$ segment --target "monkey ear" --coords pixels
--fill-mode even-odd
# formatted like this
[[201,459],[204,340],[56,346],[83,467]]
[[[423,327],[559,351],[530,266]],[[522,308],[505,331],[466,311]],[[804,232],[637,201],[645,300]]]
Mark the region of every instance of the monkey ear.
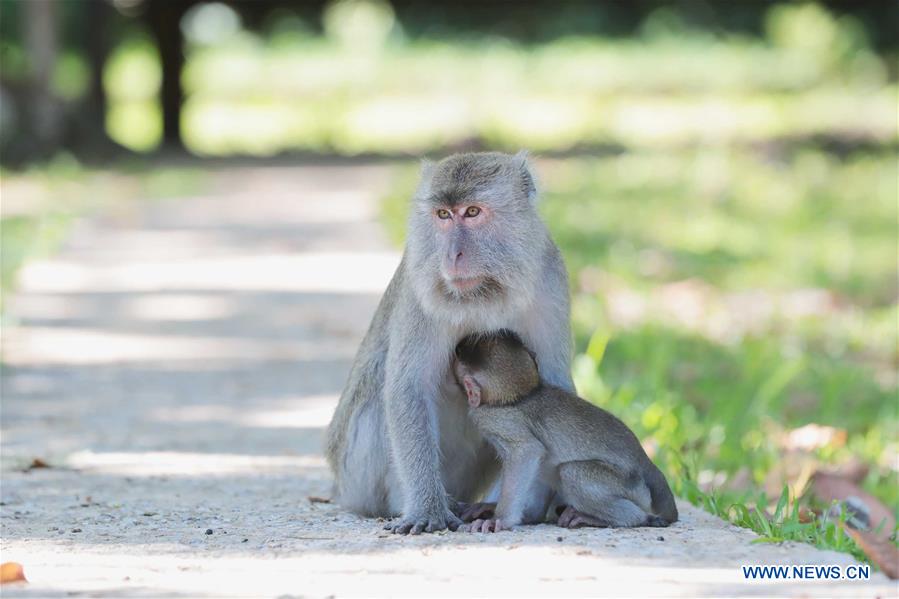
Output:
[[481,402],[481,390],[480,386],[474,377],[466,374],[463,378],[462,383],[468,398],[468,402],[471,407],[478,407]]
[[521,177],[523,191],[531,204],[536,204],[537,198],[537,190],[536,181],[529,162],[529,154],[527,150],[522,149],[514,155],[513,159]]

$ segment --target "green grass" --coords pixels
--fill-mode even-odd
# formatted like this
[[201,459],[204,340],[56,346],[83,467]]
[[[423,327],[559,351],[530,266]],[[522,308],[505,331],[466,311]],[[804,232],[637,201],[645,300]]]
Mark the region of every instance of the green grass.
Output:
[[[798,509],[807,502],[798,479],[802,460],[831,467],[856,456],[872,466],[863,486],[897,512],[899,488],[893,466],[897,449],[897,317],[896,278],[897,166],[892,151],[857,151],[841,158],[812,147],[796,147],[773,156],[764,148],[695,149],[671,153],[639,148],[619,155],[545,160],[538,164],[544,190],[540,209],[564,255],[572,277],[575,381],[581,395],[618,415],[644,440],[679,495],[772,541],[796,540],[863,556],[852,540],[832,521],[799,522]],[[417,168],[411,166],[397,171],[394,187],[384,200],[383,219],[393,240],[400,243]],[[801,456],[786,453],[780,442],[787,432],[810,422],[846,430],[846,443],[830,443]]]
[[[186,96],[182,122],[186,146],[202,155],[248,154],[265,156],[293,150],[346,154],[373,153],[419,154],[473,142],[496,149],[545,151],[598,146],[644,146],[664,148],[698,144],[763,143],[781,139],[847,136],[896,144],[896,82],[886,58],[873,52],[859,23],[812,3],[771,8],[763,37],[726,35],[647,24],[642,34],[626,40],[597,37],[562,37],[547,43],[527,45],[492,36],[468,39],[408,39],[384,4],[359,2],[379,15],[360,19],[329,18],[324,37],[294,24],[263,33],[236,29],[213,40],[188,40],[183,80]],[[107,131],[119,142],[138,151],[153,149],[162,136],[158,99],[161,69],[149,38],[133,37],[117,46],[103,77],[110,99]]]
[[110,206],[121,208],[131,202],[142,199],[158,200],[175,198],[199,192],[206,184],[206,177],[200,169],[175,167],[155,168],[141,161],[117,164],[109,168],[85,168],[69,155],[60,155],[51,162],[33,166],[23,171],[3,171],[0,175],[0,192],[6,202],[0,224],[0,311],[4,310],[4,300],[13,289],[22,266],[31,260],[51,255],[62,243],[72,223],[82,216]]

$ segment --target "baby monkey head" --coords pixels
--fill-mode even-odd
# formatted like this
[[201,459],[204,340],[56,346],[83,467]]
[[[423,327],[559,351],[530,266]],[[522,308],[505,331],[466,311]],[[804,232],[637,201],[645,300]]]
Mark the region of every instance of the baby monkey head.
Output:
[[453,369],[456,380],[467,394],[469,406],[476,407],[482,404],[491,405],[503,405],[513,403],[534,390],[540,383],[535,355],[527,349],[516,334],[506,329],[493,333],[468,335],[456,347]]

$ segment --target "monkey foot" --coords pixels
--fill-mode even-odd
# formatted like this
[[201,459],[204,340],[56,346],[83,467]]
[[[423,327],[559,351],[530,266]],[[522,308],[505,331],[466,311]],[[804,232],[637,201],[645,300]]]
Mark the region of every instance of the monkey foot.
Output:
[[580,512],[571,506],[566,506],[559,515],[557,522],[558,526],[570,529],[584,527],[610,527],[609,523],[593,516]]
[[459,530],[466,530],[469,532],[474,532],[489,533],[512,530],[512,526],[505,524],[502,520],[493,518],[489,518],[485,519],[477,519],[467,525],[465,525]]
[[493,517],[496,507],[496,502],[481,502],[466,504],[460,502],[458,505],[459,511],[458,515],[463,522],[470,522],[481,519]]
[[650,527],[665,527],[670,526],[671,522],[659,516],[653,515],[649,515],[644,525]]
[[453,531],[457,530],[463,523],[454,514],[448,513],[445,518],[429,517],[412,517],[408,518],[404,517],[400,518],[399,522],[392,522],[383,527],[387,530],[395,534],[408,535],[406,534],[417,535],[423,532],[430,533],[446,529]]

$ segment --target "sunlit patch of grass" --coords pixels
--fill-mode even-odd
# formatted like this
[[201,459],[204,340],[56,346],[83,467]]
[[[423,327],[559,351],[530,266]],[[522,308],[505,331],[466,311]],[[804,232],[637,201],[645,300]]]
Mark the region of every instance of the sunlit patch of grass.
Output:
[[791,541],[809,543],[819,548],[848,553],[860,561],[867,561],[867,557],[850,536],[844,531],[845,512],[840,512],[838,516],[831,518],[811,516],[812,520],[805,520],[800,514],[800,504],[791,497],[785,486],[775,505],[773,514],[769,514],[764,510],[772,503],[764,493],[753,499],[729,499],[716,492],[704,492],[691,478],[682,478],[677,492],[692,503],[738,526],[751,529],[760,535],[756,542],[765,543],[776,543]]
[[[512,151],[521,145],[537,151],[608,145],[659,148],[769,142],[774,139],[825,137],[898,144],[895,99],[898,87],[883,58],[873,52],[853,19],[838,18],[816,5],[771,9],[766,36],[759,38],[715,35],[648,22],[642,36],[625,40],[596,37],[565,37],[541,44],[519,44],[495,37],[476,39],[405,39],[379,3],[357,3],[383,13],[364,26],[354,19],[328,30],[324,36],[281,29],[268,36],[238,29],[187,46],[183,81],[186,97],[182,131],[188,148],[204,155],[248,154],[265,156],[292,150],[358,153],[421,153],[471,141]],[[134,149],[150,148],[160,140],[158,108],[159,62],[151,43],[138,36],[119,47],[107,66],[105,80],[112,104],[107,127],[114,138]],[[347,34],[358,25],[366,34]]]
[[14,287],[16,275],[26,260],[47,255],[56,249],[63,239],[70,220],[69,215],[59,214],[52,214],[41,216],[16,216],[0,219],[0,280],[0,310],[2,310],[7,293]]
[[142,162],[134,162],[118,165],[116,170],[85,168],[73,158],[63,154],[48,163],[34,166],[23,172],[2,172],[2,187],[4,213],[0,223],[0,311],[3,307],[3,300],[15,287],[16,275],[27,261],[52,254],[64,240],[71,224],[78,217],[102,208],[139,200],[161,200],[182,197],[200,192],[207,185],[208,177],[201,169],[176,167],[154,168]]

